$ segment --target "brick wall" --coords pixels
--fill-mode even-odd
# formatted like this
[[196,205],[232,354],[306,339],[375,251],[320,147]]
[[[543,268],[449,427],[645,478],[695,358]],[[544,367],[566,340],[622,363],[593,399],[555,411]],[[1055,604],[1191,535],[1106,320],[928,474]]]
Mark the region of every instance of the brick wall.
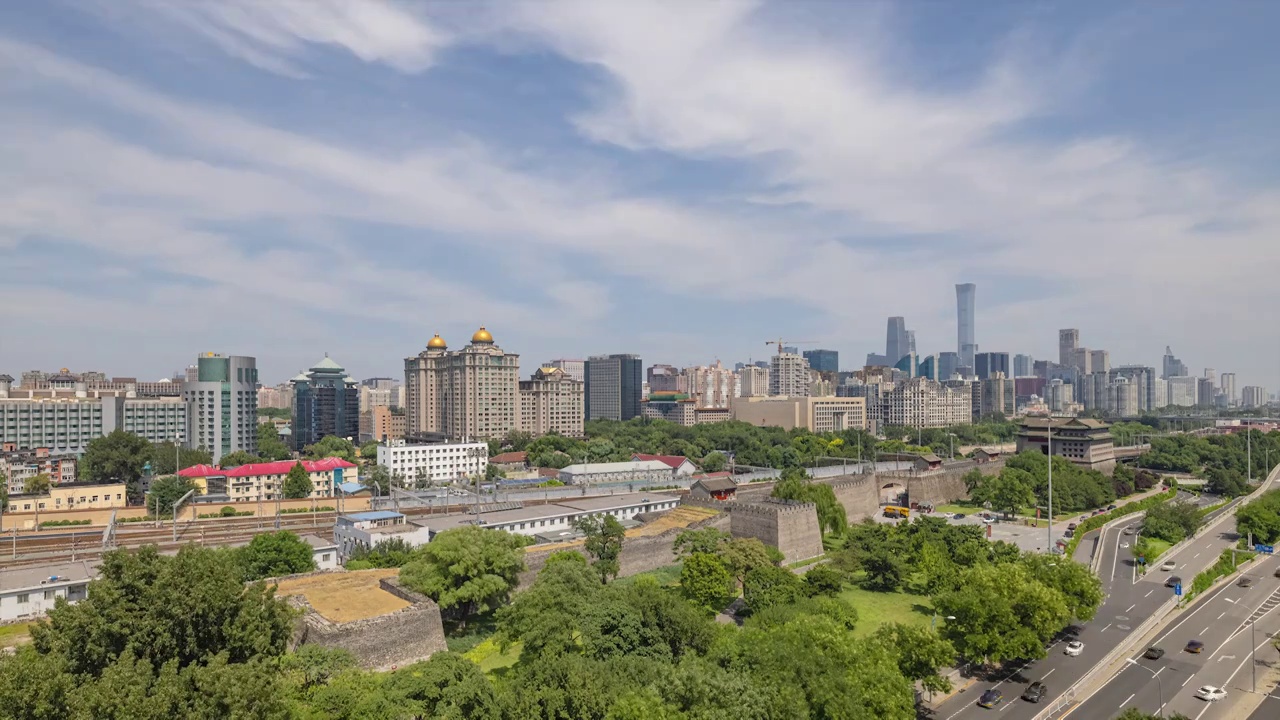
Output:
[[362,668],[378,670],[386,670],[426,659],[435,653],[447,649],[439,608],[432,600],[401,586],[395,577],[380,580],[381,589],[411,603],[408,607],[386,615],[344,623],[333,623],[312,610],[304,598],[292,595],[288,601],[305,612],[296,628],[291,649],[304,643],[349,650],[356,658]]
[[815,505],[811,503],[786,504],[769,502],[754,503],[728,502],[731,521],[730,532],[736,537],[754,537],[780,550],[788,563],[818,556],[824,553]]

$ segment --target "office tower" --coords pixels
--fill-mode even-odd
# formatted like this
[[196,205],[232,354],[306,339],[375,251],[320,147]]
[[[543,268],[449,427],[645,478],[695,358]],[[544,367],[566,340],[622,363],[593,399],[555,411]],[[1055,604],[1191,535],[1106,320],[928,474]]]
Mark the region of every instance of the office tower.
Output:
[[1089,349],[1081,347],[1077,347],[1069,352],[1069,360],[1067,365],[1073,368],[1083,375],[1094,372],[1092,363],[1093,355]]
[[769,372],[769,396],[801,397],[809,395],[809,370],[808,361],[799,355],[788,353],[783,353],[772,356]]
[[1015,411],[1015,389],[1014,380],[1005,377],[1003,373],[997,372],[988,378],[980,381],[979,386],[980,407],[977,414],[978,418],[988,417],[998,413],[1011,418]]
[[672,365],[658,364],[649,367],[646,372],[646,377],[650,393],[675,392],[677,389],[680,370]]
[[890,361],[886,355],[875,353],[868,353],[866,357],[865,366],[870,367],[886,367],[890,365]]
[[906,373],[908,378],[913,378],[918,376],[918,359],[915,353],[913,352],[906,355],[895,364],[894,369],[900,370]]
[[585,361],[578,359],[557,359],[546,363],[545,366],[564,370],[570,378],[581,382],[585,382]]
[[344,368],[326,355],[305,373],[301,373],[292,380],[294,396],[291,431],[294,449],[299,451],[329,435],[356,441],[359,436],[359,390],[356,381],[347,375]]
[[838,352],[834,350],[820,349],[803,351],[803,356],[808,362],[811,369],[823,372],[828,372],[835,373],[839,371],[838,362]]
[[1236,377],[1235,373],[1222,373],[1219,386],[1221,394],[1225,395],[1226,404],[1233,407],[1236,403]]
[[1008,352],[989,352],[975,354],[974,373],[979,380],[983,380],[994,377],[997,372],[1006,377],[1011,377],[1010,356]]
[[1196,378],[1197,384],[1197,405],[1201,407],[1214,407],[1216,393],[1215,380],[1211,377]]
[[924,377],[935,381],[939,380],[938,374],[939,360],[939,355],[935,354],[926,356],[920,359],[917,368],[917,373],[920,377]]
[[1090,356],[1091,371],[1095,373],[1108,373],[1111,369],[1109,356],[1109,352],[1105,350],[1091,350]]
[[1187,377],[1188,369],[1186,365],[1172,354],[1171,348],[1168,345],[1163,359],[1161,378],[1166,379],[1177,377]]
[[752,397],[767,396],[769,392],[769,378],[770,374],[768,370],[752,365],[742,367],[738,374],[739,396],[744,397]]
[[976,285],[972,283],[956,284],[957,308],[957,328],[958,332],[957,353],[960,359],[960,364],[972,367],[977,349],[975,342],[976,304]]
[[587,359],[585,370],[585,416],[587,420],[606,419],[625,421],[641,416],[642,374],[640,356],[632,354],[615,354],[606,356],[593,356]]
[[[185,444],[189,448],[203,448],[211,453],[215,464],[222,456],[239,451],[257,454],[257,394],[258,378],[255,357],[229,356],[207,353],[197,358],[195,380],[182,382],[181,393],[185,408],[187,430]],[[354,431],[348,436],[356,437]]]
[[907,353],[917,353],[915,331],[913,330],[907,330]]
[[941,381],[949,380],[956,372],[958,367],[962,366],[961,358],[958,353],[948,352],[943,352],[938,354],[937,376],[936,380]]
[[1267,404],[1268,396],[1265,388],[1260,386],[1246,386],[1242,388],[1241,397],[1241,403],[1244,408],[1256,408],[1265,406]]
[[1059,364],[1065,366],[1072,366],[1072,355],[1079,346],[1079,329],[1059,329]]
[[483,326],[472,336],[470,344],[457,351],[449,351],[445,340],[437,334],[428,341],[426,349],[417,355],[405,359],[405,396],[408,439],[428,434],[442,434],[454,440],[469,441],[502,438],[519,426],[519,355],[505,351],[495,343],[492,335]]
[[1187,376],[1174,376],[1166,379],[1168,391],[1166,406],[1191,407],[1198,405],[1199,378]]
[[1013,377],[1030,377],[1034,376],[1034,360],[1032,356],[1024,354],[1016,354],[1013,358]]
[[582,437],[585,412],[585,394],[584,383],[570,377],[566,371],[559,368],[543,367],[534,373],[530,380],[519,381],[519,393],[520,405],[519,428],[534,435],[542,435],[552,432],[568,437]]
[[895,364],[909,352],[910,341],[903,317],[890,317],[887,322],[886,343],[886,354],[887,362],[891,365]]
[[1153,392],[1154,404],[1150,409],[1153,411],[1167,406],[1169,398],[1169,384],[1167,379],[1157,377],[1153,382]]
[[1114,377],[1123,377],[1137,387],[1138,397],[1138,408],[1140,412],[1152,411],[1164,406],[1167,400],[1165,392],[1157,393],[1156,387],[1157,375],[1153,367],[1136,365],[1125,365],[1113,368],[1112,373]]

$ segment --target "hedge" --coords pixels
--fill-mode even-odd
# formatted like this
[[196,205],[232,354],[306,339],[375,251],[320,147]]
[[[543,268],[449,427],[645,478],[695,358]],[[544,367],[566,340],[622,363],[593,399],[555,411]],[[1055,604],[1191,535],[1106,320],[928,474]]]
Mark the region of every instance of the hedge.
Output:
[[[1256,553],[1245,551],[1224,549],[1215,564],[1195,577],[1189,593],[1184,594],[1183,600],[1188,602],[1197,595],[1206,590],[1219,578],[1234,573],[1239,566],[1249,561],[1255,557]],[[1236,558],[1233,564],[1233,554]]]
[[[286,508],[281,510],[279,514],[289,514],[308,513],[313,512],[313,508]],[[335,508],[331,506],[319,506],[314,509],[315,512],[330,512],[335,510]]]
[[1170,500],[1176,496],[1177,492],[1176,488],[1170,489],[1137,502],[1128,503],[1104,514],[1092,516],[1077,526],[1072,537],[1068,542],[1065,553],[1065,557],[1073,557],[1076,549],[1084,534],[1113,520],[1132,514],[1144,511],[1156,505]]
[[91,524],[91,520],[87,519],[81,520],[71,520],[59,520],[40,522],[40,528],[48,527],[71,526],[87,525]]

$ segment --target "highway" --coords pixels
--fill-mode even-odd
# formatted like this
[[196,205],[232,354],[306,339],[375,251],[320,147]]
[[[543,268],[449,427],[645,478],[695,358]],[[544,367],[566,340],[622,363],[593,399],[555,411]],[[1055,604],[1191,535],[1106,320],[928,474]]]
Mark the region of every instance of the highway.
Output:
[[[1082,718],[1111,718],[1130,706],[1154,714],[1163,706],[1165,714],[1179,712],[1195,720],[1227,717],[1231,704],[1253,688],[1253,669],[1250,665],[1252,649],[1256,649],[1259,676],[1265,676],[1269,665],[1280,657],[1271,645],[1271,635],[1280,631],[1280,579],[1274,576],[1280,566],[1280,558],[1267,556],[1245,567],[1243,575],[1211,592],[1161,633],[1152,644],[1165,650],[1164,657],[1153,661],[1142,657],[1145,647],[1136,649],[1130,657],[1142,666],[1127,665],[1074,711]],[[1210,704],[1193,696],[1198,688],[1205,685],[1227,688],[1228,698]],[[1205,643],[1204,652],[1197,654],[1185,652],[1184,647],[1191,639]],[[1254,585],[1248,588],[1240,587],[1240,577],[1252,578]],[[1263,717],[1277,718],[1280,705],[1273,705],[1271,714]],[[1251,618],[1256,620],[1256,627],[1251,628],[1248,623]]]
[[[975,683],[938,706],[930,716],[938,720],[959,720],[998,717],[1002,720],[1028,720],[1046,706],[1022,701],[1020,696],[1030,682],[1042,680],[1049,688],[1048,700],[1056,698],[1081,678],[1170,597],[1172,590],[1164,587],[1165,578],[1174,573],[1187,581],[1216,561],[1221,551],[1234,541],[1234,528],[1228,520],[1216,532],[1208,533],[1189,544],[1172,557],[1162,557],[1161,561],[1174,558],[1179,567],[1170,573],[1154,570],[1138,578],[1129,546],[1134,537],[1122,534],[1126,527],[1140,526],[1141,516],[1135,515],[1132,520],[1108,531],[1101,539],[1099,574],[1106,597],[1092,622],[1074,626],[1075,635],[1061,638],[1048,648],[1048,657],[1027,664],[997,678]],[[993,709],[980,708],[975,704],[983,692],[995,686],[1005,694],[1004,702]],[[1073,638],[1085,643],[1082,655],[1073,658],[1064,654],[1064,645]],[[1210,521],[1231,509],[1229,505],[1216,511],[1205,520]],[[1218,498],[1203,497],[1198,501],[1203,507],[1216,502]],[[1110,716],[1081,714],[1076,717],[1091,719]]]

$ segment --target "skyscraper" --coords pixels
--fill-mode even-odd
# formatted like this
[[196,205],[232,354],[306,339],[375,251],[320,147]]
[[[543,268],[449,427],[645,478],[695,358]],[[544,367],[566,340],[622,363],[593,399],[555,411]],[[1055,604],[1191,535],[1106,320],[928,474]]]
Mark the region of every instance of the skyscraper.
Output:
[[301,373],[291,381],[294,391],[291,438],[295,450],[301,450],[327,436],[351,439],[354,443],[359,437],[359,393],[356,381],[347,375],[344,369],[327,355],[305,373]]
[[1013,377],[1029,377],[1034,376],[1034,360],[1032,356],[1024,354],[1016,354],[1013,359]]
[[1221,392],[1225,397],[1226,404],[1233,407],[1236,403],[1236,377],[1235,373],[1222,373],[1219,387]]
[[210,452],[215,463],[223,456],[238,451],[257,454],[257,387],[258,379],[255,357],[229,356],[207,353],[197,358],[196,380],[182,382],[181,391],[186,413],[186,448],[203,448]]
[[977,350],[975,340],[976,285],[972,283],[956,284],[957,308],[957,324],[958,336],[957,353],[960,359],[960,364],[972,367],[974,363],[974,356]]
[[591,356],[585,363],[585,420],[606,419],[625,421],[642,415],[641,401],[643,378],[641,357],[633,354],[615,354],[606,356]]
[[809,395],[809,365],[807,360],[799,355],[788,353],[775,354],[771,359],[769,374],[769,392],[770,396],[804,397]]
[[886,343],[886,358],[890,366],[894,365],[909,352],[910,340],[903,317],[890,317],[887,322]]
[[1079,329],[1059,329],[1059,365],[1068,366],[1072,365],[1073,354],[1079,346]]
[[1186,365],[1173,355],[1170,347],[1166,345],[1166,351],[1163,358],[1161,379],[1167,379],[1173,377],[1187,377],[1188,369]]
[[678,378],[681,371],[673,365],[658,364],[648,367],[646,375],[650,393],[661,392],[675,392],[678,388]]
[[975,354],[974,373],[979,380],[984,380],[994,377],[997,372],[1007,378],[1011,376],[1009,361],[1010,357],[1008,352],[988,352]]
[[809,363],[811,369],[823,372],[829,372],[834,373],[839,371],[838,364],[838,352],[834,350],[820,349],[803,351],[803,356]]
[[495,343],[492,335],[482,326],[471,338],[471,343],[457,351],[449,351],[445,340],[437,334],[429,340],[425,350],[405,360],[407,435],[412,436],[428,433],[440,433],[457,440],[481,440],[502,437],[519,426],[520,401],[519,394],[519,355],[505,351]]
[[950,379],[951,377],[962,364],[958,353],[948,352],[943,352],[938,354],[937,367],[937,375],[936,380],[942,382]]

